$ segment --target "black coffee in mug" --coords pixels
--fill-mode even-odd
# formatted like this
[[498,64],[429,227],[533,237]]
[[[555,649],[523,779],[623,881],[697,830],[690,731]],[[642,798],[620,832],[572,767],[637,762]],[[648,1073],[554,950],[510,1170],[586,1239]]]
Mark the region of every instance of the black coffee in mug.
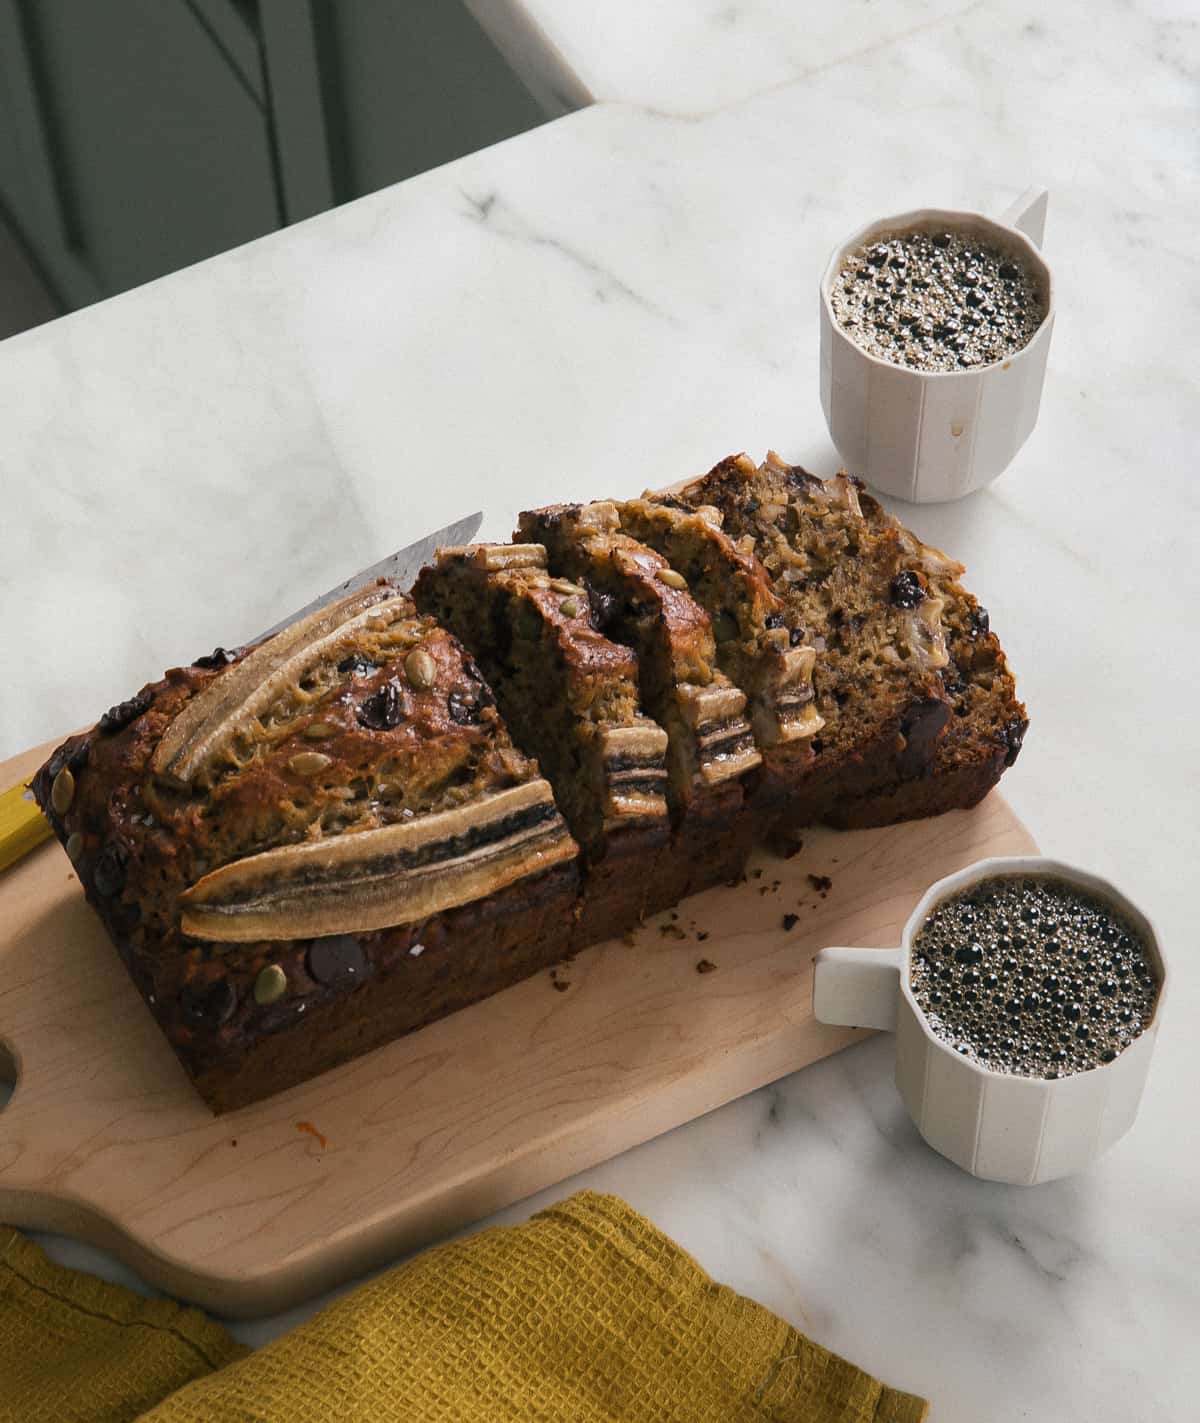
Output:
[[1110,1061],[1141,1033],[1153,1014],[1160,985],[1142,937],[1124,915],[1101,898],[1056,877],[1026,874],[986,878],[935,905],[912,944],[910,983],[914,997],[935,1035],[987,1068],[1009,1073],[1051,1078],[1088,1070]]
[[964,232],[937,228],[886,233],[846,255],[830,294],[835,320],[858,346],[872,356],[922,371],[941,372],[974,369],[1001,361],[1027,346],[1046,316],[1047,298],[1024,256],[984,238]]

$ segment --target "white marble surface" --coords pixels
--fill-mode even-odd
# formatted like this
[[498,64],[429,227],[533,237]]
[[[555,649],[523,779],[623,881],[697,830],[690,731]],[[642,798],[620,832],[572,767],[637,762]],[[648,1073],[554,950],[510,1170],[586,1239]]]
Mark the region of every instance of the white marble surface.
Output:
[[[1059,311],[1040,427],[1002,481],[959,505],[908,511],[917,530],[965,560],[1019,673],[1034,725],[1005,792],[1048,850],[1107,872],[1151,910],[1173,958],[1173,999],[1141,1116],[1131,1135],[1084,1177],[1030,1190],[980,1185],[931,1155],[907,1124],[891,1081],[888,1042],[875,1039],[552,1190],[546,1200],[586,1183],[623,1193],[725,1279],[893,1383],[927,1394],[939,1420],[1191,1418],[1200,1377],[1200,1148],[1190,1123],[1200,1062],[1200,971],[1192,948],[1197,828],[1195,609],[1200,606],[1197,333],[1196,31],[1184,5],[1047,7],[1007,0],[874,47],[700,121],[605,104],[0,346],[0,755],[83,722],[170,663],[255,631],[348,571],[475,505],[501,535],[523,502],[626,491],[701,469],[730,449],[775,447],[823,473],[836,468],[817,403],[816,282],[837,239],[874,214],[929,203],[998,209],[1030,181],[1052,188],[1046,249],[1058,275]],[[96,1253],[53,1241],[59,1257],[116,1269]],[[237,1327],[259,1341],[289,1321]]]
[[980,0],[844,0],[820,4],[805,0],[625,0],[463,0],[548,111],[555,114],[588,102],[621,102],[675,115],[701,116],[857,56],[867,57],[889,43],[979,9]]

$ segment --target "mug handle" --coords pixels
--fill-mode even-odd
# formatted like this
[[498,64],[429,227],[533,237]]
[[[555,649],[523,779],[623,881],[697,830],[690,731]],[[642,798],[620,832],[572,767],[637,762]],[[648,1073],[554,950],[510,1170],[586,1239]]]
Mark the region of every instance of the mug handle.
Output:
[[1043,244],[1049,192],[1045,187],[1030,187],[997,219],[1001,224],[1014,228],[1021,232],[1040,248]]
[[830,947],[820,951],[814,959],[813,1006],[814,1016],[822,1023],[890,1031],[896,1031],[901,980],[905,956],[904,948],[884,949]]

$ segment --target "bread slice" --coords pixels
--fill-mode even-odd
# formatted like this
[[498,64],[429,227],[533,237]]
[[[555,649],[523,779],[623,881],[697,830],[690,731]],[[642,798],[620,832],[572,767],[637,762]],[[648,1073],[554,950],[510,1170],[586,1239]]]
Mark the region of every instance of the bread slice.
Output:
[[835,808],[834,823],[850,828],[879,825],[976,805],[1017,759],[1029,722],[999,640],[991,629],[988,613],[959,581],[963,566],[922,542],[869,495],[860,492],[860,506],[871,529],[895,532],[905,550],[907,566],[917,575],[917,585],[928,599],[941,601],[940,616],[948,659],[939,672],[954,713],[936,743],[936,755],[924,773],[884,794],[846,799]]
[[636,651],[643,709],[668,732],[667,793],[673,828],[670,852],[663,856],[653,876],[665,894],[683,896],[739,876],[753,840],[753,822],[742,813],[746,778],[763,764],[745,713],[748,699],[718,668],[710,618],[683,586],[683,580],[658,553],[621,532],[617,509],[609,502],[562,505],[521,513],[516,537],[546,547],[551,571],[577,581],[588,594],[597,628]]
[[34,790],[139,990],[198,1090],[217,1112],[265,1097],[456,1009],[565,956],[578,888],[578,849],[536,765],[513,744],[478,670],[452,635],[417,613],[409,597],[385,582],[355,593],[248,650],[216,653],[166,675],[58,749],[35,778]]
[[719,666],[749,697],[752,727],[764,762],[754,799],[756,810],[774,815],[774,806],[792,804],[812,772],[813,744],[823,725],[814,702],[812,676],[815,652],[771,586],[767,572],[749,550],[739,549],[720,527],[720,516],[712,508],[695,509],[667,495],[647,495],[615,504],[622,531],[657,551],[685,581],[691,594],[711,616]]
[[892,793],[901,784],[921,776],[934,757],[936,743],[952,713],[940,674],[948,659],[939,598],[915,598],[909,587],[909,549],[898,530],[871,527],[861,512],[859,483],[845,476],[823,483],[772,458],[758,469],[744,454],[723,460],[709,474],[685,486],[678,496],[691,508],[714,507],[725,530],[746,554],[754,553],[767,570],[775,593],[816,650],[813,678],[817,711],[825,725],[812,743],[816,761],[806,782],[785,804],[779,822],[786,827],[837,819],[839,803]]
[[477,658],[517,743],[537,759],[586,858],[584,899],[573,944],[577,947],[624,931],[657,906],[657,887],[644,870],[668,843],[666,732],[639,711],[638,666],[634,652],[596,631],[586,590],[549,574],[545,549],[535,544],[482,544],[439,550],[435,564],[422,570],[412,593],[418,606],[455,632]]

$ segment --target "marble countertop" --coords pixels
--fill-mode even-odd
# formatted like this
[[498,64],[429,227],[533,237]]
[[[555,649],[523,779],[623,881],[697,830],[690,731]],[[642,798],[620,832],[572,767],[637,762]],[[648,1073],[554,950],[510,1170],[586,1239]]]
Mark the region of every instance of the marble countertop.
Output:
[[849,0],[831,4],[797,4],[795,0],[656,0],[651,6],[639,0],[463,0],[550,114],[593,102],[620,102],[675,115],[703,115],[861,55],[865,57],[894,41],[979,9],[979,0]]
[[[1033,181],[1052,189],[1046,251],[1056,270],[1059,310],[1039,427],[1003,480],[960,504],[901,511],[921,534],[964,560],[1017,669],[1034,724],[1004,792],[1047,850],[1107,872],[1151,910],[1173,958],[1173,1000],[1134,1131],[1086,1175],[1032,1190],[979,1184],[930,1153],[907,1121],[892,1082],[888,1040],[871,1040],[504,1212],[511,1221],[583,1184],[619,1192],[695,1253],[711,1272],[892,1383],[931,1396],[936,1420],[1185,1418],[1194,1411],[1200,1267],[1200,1148],[1186,1124],[1200,1062],[1200,973],[1191,946],[1197,838],[1197,663],[1190,644],[1200,589],[1195,348],[1200,311],[1194,238],[1200,207],[1195,161],[1197,47],[1194,17],[1169,0],[1142,9],[1007,1],[880,36],[703,116],[604,102],[526,135],[0,345],[0,596],[3,609],[0,755],[81,724],[180,657],[248,636],[350,571],[475,506],[486,511],[485,534],[505,536],[521,504],[631,491],[699,471],[730,450],[775,448],[823,474],[836,470],[817,391],[817,276],[836,241],[874,215],[927,203],[998,210]],[[128,1279],[106,1256],[56,1239],[53,1254]],[[235,1327],[259,1342],[299,1315]],[[732,6],[729,13],[782,13],[782,6]]]

